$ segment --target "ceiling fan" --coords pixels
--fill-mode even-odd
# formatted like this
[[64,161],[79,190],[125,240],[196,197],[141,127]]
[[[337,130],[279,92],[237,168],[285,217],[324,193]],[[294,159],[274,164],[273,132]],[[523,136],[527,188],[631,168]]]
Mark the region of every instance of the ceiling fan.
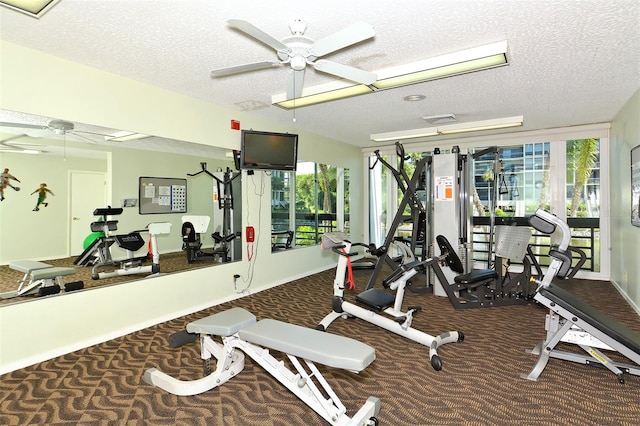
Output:
[[269,35],[247,21],[233,19],[228,21],[228,25],[275,49],[279,61],[263,61],[211,70],[211,76],[215,78],[288,64],[291,69],[287,82],[287,99],[299,98],[302,93],[305,69],[309,64],[317,71],[329,74],[362,84],[371,84],[377,80],[376,74],[343,64],[319,58],[373,37],[375,33],[374,28],[369,24],[360,22],[347,27],[331,35],[316,41],[304,35],[308,25],[300,20],[294,20],[288,25],[292,35],[279,40]]
[[6,122],[0,122],[0,127],[19,129],[22,133],[21,137],[24,136],[35,137],[58,136],[65,136],[69,134],[88,142],[96,144],[96,141],[84,135],[92,135],[104,137],[104,134],[87,131],[82,131],[75,129],[74,123],[63,120],[52,119],[48,121],[46,125],[26,123]]

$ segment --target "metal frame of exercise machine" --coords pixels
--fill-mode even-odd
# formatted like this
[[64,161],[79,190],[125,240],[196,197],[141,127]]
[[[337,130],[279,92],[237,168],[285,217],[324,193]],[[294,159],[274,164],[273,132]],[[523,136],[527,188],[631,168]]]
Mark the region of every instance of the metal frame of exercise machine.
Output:
[[[377,258],[374,268],[367,285],[367,290],[374,287],[384,266],[388,265],[392,268],[398,267],[388,251],[397,238],[396,234],[399,226],[406,221],[404,214],[405,209],[409,207],[411,211],[410,219],[413,224],[412,234],[409,243],[410,248],[414,254],[419,246],[422,250],[421,257],[427,257],[426,251],[428,246],[430,227],[427,222],[428,218],[426,207],[417,192],[423,178],[428,180],[430,176],[429,170],[431,162],[431,156],[424,157],[417,162],[413,173],[410,178],[405,169],[404,164],[407,159],[403,145],[396,141],[396,153],[400,162],[399,166],[395,168],[384,159],[378,149],[374,152],[377,161],[369,168],[374,168],[378,162],[391,172],[403,196],[400,202],[392,223],[387,232],[383,245],[375,250],[369,249]],[[425,193],[425,201],[429,200],[429,195]]]

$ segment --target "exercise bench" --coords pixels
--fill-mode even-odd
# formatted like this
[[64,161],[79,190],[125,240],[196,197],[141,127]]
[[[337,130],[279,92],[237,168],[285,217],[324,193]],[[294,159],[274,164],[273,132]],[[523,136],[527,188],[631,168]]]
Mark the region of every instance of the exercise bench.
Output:
[[[555,279],[562,279],[572,276],[572,258],[569,248],[571,233],[566,222],[543,210],[538,210],[529,220],[530,225],[542,233],[551,234],[558,230],[562,241],[550,249],[551,262],[542,280],[536,281],[538,285],[534,300],[549,309],[545,322],[546,338],[526,353],[538,355],[538,360],[529,374],[522,374],[523,378],[536,381],[545,369],[550,358],[605,367],[615,375],[620,383],[624,383],[624,373],[640,376],[640,334],[626,327],[612,318],[597,310],[552,282]],[[562,342],[578,345],[585,353],[568,352],[557,349],[557,345]],[[630,364],[614,361],[601,350],[617,352],[636,364]]]
[[[186,333],[200,335],[201,355],[205,365],[205,377],[190,381],[178,380],[152,367],[144,373],[144,381],[175,395],[187,396],[205,392],[221,385],[242,371],[244,367],[244,353],[257,363],[312,409],[332,425],[376,425],[381,402],[375,397],[370,397],[352,418],[347,416],[345,407],[314,363],[356,372],[364,370],[375,358],[375,349],[356,340],[271,319],[256,320],[254,315],[242,308],[233,308],[187,324]],[[285,362],[274,357],[268,350],[276,351],[286,355],[295,371],[288,369]],[[217,358],[216,371],[211,371],[211,357]],[[213,339],[216,335],[221,339],[221,343]],[[193,341],[186,338],[184,342]]]
[[63,267],[58,267],[42,262],[30,260],[22,260],[9,263],[10,268],[24,273],[23,279],[19,280],[18,290],[2,293],[0,295],[0,299],[7,299],[16,297],[29,295],[37,291],[39,296],[51,295],[59,293],[63,285],[66,292],[82,289],[84,282],[80,281],[64,284],[62,277],[76,274],[75,268]]

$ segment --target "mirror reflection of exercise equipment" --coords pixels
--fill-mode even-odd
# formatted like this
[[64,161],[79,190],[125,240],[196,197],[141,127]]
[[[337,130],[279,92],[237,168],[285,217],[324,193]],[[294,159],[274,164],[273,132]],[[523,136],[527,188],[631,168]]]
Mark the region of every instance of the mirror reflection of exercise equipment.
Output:
[[[207,170],[206,162],[200,162],[201,169],[198,173],[186,174],[192,178],[203,173],[212,178],[215,183],[213,190],[213,199],[214,205],[212,218],[215,228],[211,236],[215,245],[209,252],[203,248],[203,235],[206,235],[211,218],[203,216],[186,215],[182,217],[182,230],[183,250],[186,252],[188,263],[204,260],[212,260],[224,263],[241,259],[241,245],[238,240],[241,235],[241,219],[239,214],[234,215],[234,211],[240,212],[241,210],[238,200],[234,198],[234,191],[237,195],[241,190],[239,177],[242,173],[234,172],[228,167],[224,172],[220,169],[213,173]],[[240,154],[235,150],[233,155],[236,157]]]
[[[127,234],[112,235],[112,231],[117,230],[117,220],[111,220],[107,217],[121,215],[124,209],[108,207],[95,209],[92,215],[99,216],[100,220],[91,223],[91,233],[85,241],[86,250],[73,262],[78,266],[92,266],[92,279],[96,280],[124,275],[139,274],[155,274],[160,272],[160,258],[156,236],[162,234],[169,234],[172,223],[165,222],[150,223],[146,229],[133,231]],[[112,259],[111,246],[115,243],[120,248],[126,251],[127,255],[125,259],[118,260]],[[135,253],[146,245],[145,241],[140,232],[148,232],[150,236],[150,250],[139,256],[135,256]],[[99,270],[105,267],[113,267],[117,268],[106,272]],[[142,266],[150,257],[152,258],[152,265]]]

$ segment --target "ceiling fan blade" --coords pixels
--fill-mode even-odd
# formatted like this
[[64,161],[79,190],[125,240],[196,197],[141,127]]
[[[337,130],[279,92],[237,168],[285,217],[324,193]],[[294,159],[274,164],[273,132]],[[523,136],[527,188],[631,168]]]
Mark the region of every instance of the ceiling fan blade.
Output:
[[317,60],[314,64],[314,68],[318,71],[334,75],[359,83],[367,85],[371,84],[377,80],[376,74],[372,73],[353,67],[326,60]]
[[285,52],[289,50],[288,46],[276,39],[269,35],[252,24],[248,22],[243,20],[232,19],[227,21],[228,25],[243,32],[261,42],[271,47],[276,50]]
[[79,133],[85,133],[97,135],[96,133],[82,132],[72,131],[74,132],[69,132],[70,134],[79,139],[83,141],[88,142],[92,144],[96,144],[97,142],[94,140],[88,137],[81,134]]
[[277,67],[281,65],[279,62],[267,61],[258,62],[241,65],[222,68],[212,70],[210,74],[212,78],[221,77],[251,71],[269,68]]
[[304,83],[304,78],[305,70],[304,69],[297,71],[292,69],[289,74],[287,84],[287,99],[293,99],[301,97]]
[[48,128],[47,126],[30,124],[23,123],[1,122],[0,123],[0,127],[6,127],[21,128],[34,129],[43,130],[47,130]]
[[343,29],[331,35],[321,39],[315,42],[311,50],[313,54],[317,57],[323,56],[375,36],[375,31],[372,25],[363,22],[359,22]]
[[0,141],[0,150],[3,149],[2,146],[8,147],[10,147],[6,149],[12,149],[12,146],[6,145],[7,141],[8,142],[14,141],[29,136],[22,134],[20,135],[15,135],[11,137],[1,140]]

